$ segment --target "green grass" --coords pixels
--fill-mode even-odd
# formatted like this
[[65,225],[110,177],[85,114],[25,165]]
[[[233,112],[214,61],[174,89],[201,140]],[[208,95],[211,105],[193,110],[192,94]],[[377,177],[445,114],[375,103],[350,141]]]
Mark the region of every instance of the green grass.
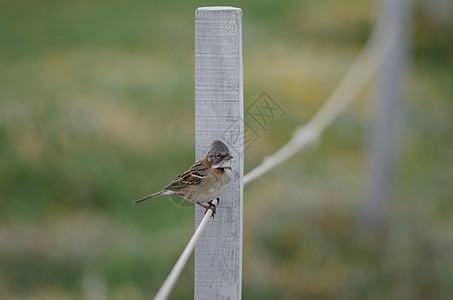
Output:
[[[91,292],[105,288],[109,299],[147,299],[154,294],[170,270],[194,229],[193,209],[177,207],[168,196],[135,207],[131,202],[164,186],[179,172],[190,166],[194,157],[194,53],[194,9],[207,4],[195,1],[153,3],[149,1],[7,1],[0,2],[0,299],[86,299]],[[387,222],[380,232],[370,233],[364,229],[362,212],[368,185],[369,166],[366,150],[371,124],[366,91],[324,134],[318,146],[296,155],[288,162],[246,187],[244,195],[244,235],[243,298],[251,299],[444,299],[453,293],[452,231],[453,121],[452,53],[451,26],[441,26],[415,9],[414,57],[407,84],[407,98],[404,102],[398,141],[398,168],[388,210]],[[245,169],[250,170],[289,139],[293,129],[308,120],[328,96],[357,54],[366,39],[374,17],[372,2],[353,0],[345,2],[326,1],[318,2],[288,0],[283,2],[249,1],[243,5],[245,107],[249,106],[265,90],[285,111],[285,115],[272,121],[265,133],[250,118],[245,119],[262,137],[245,154]],[[185,270],[172,295],[174,299],[187,299],[193,296],[193,261]]]

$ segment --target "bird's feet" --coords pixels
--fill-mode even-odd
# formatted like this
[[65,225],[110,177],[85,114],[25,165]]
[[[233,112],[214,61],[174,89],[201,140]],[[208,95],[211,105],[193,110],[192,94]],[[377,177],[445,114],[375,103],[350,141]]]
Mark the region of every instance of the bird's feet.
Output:
[[[213,220],[216,213],[216,205],[212,203],[213,200],[210,201],[206,203],[209,205],[205,205],[199,202],[196,202],[196,204],[204,208],[205,208],[205,214],[209,211],[207,210],[212,210],[212,216]],[[218,198],[217,201],[219,201]]]
[[213,219],[215,218],[217,203],[218,205],[218,200],[216,205],[215,203],[214,205],[213,200],[212,200],[208,202],[208,205],[205,212],[205,215],[210,208],[212,211],[212,217]]

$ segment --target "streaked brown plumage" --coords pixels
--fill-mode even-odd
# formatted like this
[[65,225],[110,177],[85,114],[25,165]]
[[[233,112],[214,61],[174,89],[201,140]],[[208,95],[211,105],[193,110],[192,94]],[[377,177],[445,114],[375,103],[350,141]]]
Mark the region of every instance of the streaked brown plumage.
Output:
[[233,158],[228,148],[223,142],[217,140],[212,143],[207,156],[197,162],[187,171],[179,175],[168,185],[160,191],[144,197],[133,203],[139,203],[151,198],[161,195],[178,195],[191,202],[199,205],[207,209],[212,207],[215,213],[215,207],[209,206],[203,204],[217,198],[226,191],[232,180],[233,174],[229,161]]

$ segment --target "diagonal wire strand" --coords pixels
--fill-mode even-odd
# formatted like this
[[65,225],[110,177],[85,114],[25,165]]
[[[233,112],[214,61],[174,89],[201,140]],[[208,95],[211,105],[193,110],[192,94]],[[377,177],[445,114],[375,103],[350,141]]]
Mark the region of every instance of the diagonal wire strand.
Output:
[[[380,35],[386,26],[380,20],[375,26],[366,44],[343,78],[321,108],[312,118],[309,122],[295,129],[292,138],[285,145],[272,155],[263,161],[264,162],[244,176],[243,183],[246,184],[254,180],[280,164],[310,144],[317,140],[322,133],[346,108],[351,103],[370,80],[375,75],[399,40],[401,33],[391,35],[388,41],[383,41],[378,37],[390,35]],[[164,300],[168,298],[181,273],[206,225],[213,212],[209,208],[186,247],[168,276],[154,298],[154,300]],[[386,47],[379,52],[376,47]],[[213,204],[217,205],[217,200],[213,200]]]
[[[155,296],[153,300],[163,300],[167,299],[171,292],[190,256],[194,248],[197,241],[200,236],[213,213],[212,209],[208,209],[205,214],[203,218],[192,237],[179,258],[168,276]],[[211,202],[216,206],[218,203],[217,198]]]
[[[378,21],[373,30],[367,42],[345,75],[326,101],[309,122],[295,129],[292,138],[281,148],[244,176],[243,181],[244,185],[256,179],[283,162],[318,139],[322,133],[346,108],[357,96],[360,92],[378,71],[401,37],[400,32],[392,35],[381,35],[385,29],[385,25],[382,21]],[[382,36],[386,37],[388,41],[382,41]],[[383,47],[382,51],[377,50],[378,47]]]

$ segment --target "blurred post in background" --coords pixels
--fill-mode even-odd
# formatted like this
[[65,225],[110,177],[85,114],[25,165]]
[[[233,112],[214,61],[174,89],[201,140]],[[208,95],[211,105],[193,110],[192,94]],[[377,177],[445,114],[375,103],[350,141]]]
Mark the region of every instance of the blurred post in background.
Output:
[[394,39],[399,40],[391,51],[378,76],[371,105],[371,110],[374,115],[374,128],[372,128],[370,162],[371,166],[369,194],[365,208],[365,222],[369,228],[379,229],[385,221],[388,208],[388,203],[391,193],[395,170],[397,162],[396,153],[398,142],[398,133],[401,116],[401,101],[404,96],[404,84],[405,74],[409,61],[411,4],[411,0],[381,0],[377,2],[378,20],[378,33],[374,44],[377,56],[388,47],[385,43],[391,43]]
[[[220,198],[215,219],[210,221],[195,247],[195,278],[194,299],[241,299],[242,263],[242,207],[243,167],[243,118],[242,31],[242,9],[230,7],[203,7],[196,10],[195,19],[195,114],[196,160],[202,159],[211,143],[216,139],[221,140],[227,144],[234,158],[231,160],[234,178],[230,188]],[[196,227],[200,222],[205,214],[205,209],[196,207]]]

